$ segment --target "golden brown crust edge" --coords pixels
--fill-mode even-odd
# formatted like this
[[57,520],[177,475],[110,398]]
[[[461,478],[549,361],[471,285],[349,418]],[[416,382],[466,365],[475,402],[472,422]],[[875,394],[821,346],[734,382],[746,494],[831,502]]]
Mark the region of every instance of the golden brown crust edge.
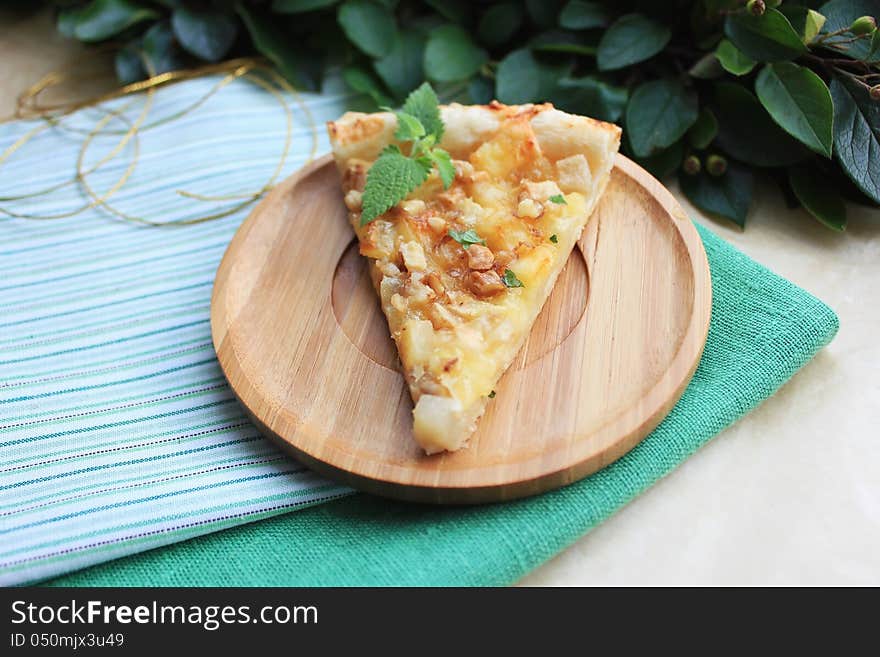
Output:
[[[587,117],[570,114],[556,109],[549,103],[538,105],[505,105],[494,102],[488,105],[463,106],[455,103],[441,107],[441,115],[446,127],[440,146],[449,151],[454,158],[462,158],[496,131],[504,119],[525,113],[530,114],[530,121],[543,153],[554,161],[577,154],[584,154],[587,158],[594,176],[600,177],[603,173],[601,164],[611,161],[619,146],[621,131],[618,126]],[[370,114],[347,112],[337,121],[328,123],[328,131],[335,159],[340,165],[353,158],[373,161],[385,146],[394,141],[393,134],[396,128],[396,117],[388,112]]]

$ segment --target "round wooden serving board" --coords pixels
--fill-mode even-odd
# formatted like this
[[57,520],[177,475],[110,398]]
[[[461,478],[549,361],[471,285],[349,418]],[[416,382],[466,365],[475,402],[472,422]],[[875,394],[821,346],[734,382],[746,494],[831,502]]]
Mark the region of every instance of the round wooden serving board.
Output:
[[396,351],[347,219],[335,166],[329,156],[312,163],[272,191],[241,226],[225,254],[216,276],[211,313],[213,341],[221,366],[234,392],[260,430],[309,467],[360,489],[395,498],[436,503],[472,503],[504,500],[544,492],[591,474],[623,455],[647,435],[676,403],[697,366],[708,331],[711,302],[710,276],[705,253],[694,226],[668,191],[640,167],[619,155],[608,188],[519,356],[500,382],[469,445],[456,453],[426,456],[412,438],[411,398],[396,364]]

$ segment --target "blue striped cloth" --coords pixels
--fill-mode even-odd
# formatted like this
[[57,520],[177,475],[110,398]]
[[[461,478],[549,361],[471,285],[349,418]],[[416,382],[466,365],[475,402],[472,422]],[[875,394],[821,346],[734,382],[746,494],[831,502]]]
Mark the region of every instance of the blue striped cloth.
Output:
[[[317,477],[275,449],[248,423],[222,376],[210,341],[209,304],[214,274],[229,240],[252,206],[218,220],[186,226],[151,227],[126,222],[105,209],[91,208],[70,217],[47,220],[13,218],[8,213],[42,215],[67,213],[90,203],[81,185],[71,183],[84,139],[108,110],[88,109],[33,137],[0,165],[0,334],[0,585],[28,582],[345,495],[349,490]],[[246,194],[261,188],[281,158],[286,132],[285,114],[274,96],[245,79],[232,82],[183,117],[172,118],[210,92],[221,78],[205,78],[160,89],[139,138],[86,178],[99,196],[114,186],[139,150],[135,172],[107,202],[121,212],[160,222],[187,220],[228,209],[241,200],[201,200],[179,195],[178,190],[204,195]],[[288,95],[294,121],[292,145],[282,178],[300,167],[310,155],[316,134],[319,152],[326,150],[323,122],[339,115],[348,100],[338,87],[318,96],[301,96],[313,119]],[[119,133],[94,138],[85,153],[83,170],[88,171],[119,143]],[[18,122],[0,126],[0,152],[5,152],[40,123]],[[147,99],[144,95],[103,106],[127,109],[121,115],[135,122]],[[113,119],[106,130],[126,131],[126,119]],[[50,193],[25,199],[8,199],[52,188]]]

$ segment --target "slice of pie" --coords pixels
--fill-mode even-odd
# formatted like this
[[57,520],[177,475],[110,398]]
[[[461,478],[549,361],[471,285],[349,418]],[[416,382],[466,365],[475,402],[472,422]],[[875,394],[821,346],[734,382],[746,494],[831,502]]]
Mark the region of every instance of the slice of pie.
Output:
[[445,126],[439,146],[451,154],[454,176],[447,188],[436,169],[404,200],[365,225],[360,222],[364,188],[371,165],[389,145],[407,146],[395,141],[398,119],[394,113],[348,113],[328,125],[333,152],[342,176],[343,196],[363,254],[367,259],[414,403],[414,438],[428,454],[461,448],[475,429],[502,375],[516,357],[607,183],[620,142],[620,129],[614,125],[556,110],[551,104],[507,106],[495,102],[486,106],[442,105],[441,116]]

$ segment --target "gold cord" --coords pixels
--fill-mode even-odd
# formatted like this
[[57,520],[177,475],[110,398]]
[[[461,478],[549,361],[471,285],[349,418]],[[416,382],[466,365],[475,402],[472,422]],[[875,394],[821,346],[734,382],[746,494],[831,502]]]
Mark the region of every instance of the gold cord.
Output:
[[[68,81],[81,79],[70,73],[54,72],[45,76],[18,96],[16,115],[4,121],[24,119],[40,119],[44,123],[26,133],[0,155],[0,166],[16,152],[37,136],[52,127],[85,135],[77,159],[75,176],[71,179],[36,192],[14,196],[0,196],[0,203],[44,196],[70,185],[79,184],[89,198],[87,203],[72,211],[50,215],[37,215],[16,212],[0,205],[0,213],[16,218],[39,220],[67,218],[99,206],[115,217],[136,224],[152,226],[180,226],[206,222],[228,216],[252,204],[272,188],[282,172],[291,148],[293,131],[293,113],[282,92],[290,94],[302,112],[312,138],[311,150],[306,161],[314,159],[317,149],[317,138],[313,117],[297,91],[265,61],[257,58],[244,58],[187,70],[166,72],[88,99],[52,104],[40,104],[39,96],[48,89]],[[108,200],[123,187],[135,170],[140,154],[139,134],[149,129],[166,124],[189,114],[230,83],[240,78],[253,82],[274,96],[285,112],[286,133],[281,156],[269,180],[257,191],[211,196],[176,189],[178,196],[205,202],[244,200],[225,210],[191,219],[168,222],[161,222],[124,213],[110,204]],[[205,94],[185,109],[151,122],[147,122],[157,88],[178,82],[221,73],[227,74]],[[87,178],[121,154],[130,142],[133,150],[131,161],[119,179],[103,194],[96,193]],[[90,146],[99,136],[122,135],[109,153],[88,169],[83,165]],[[64,120],[72,113],[87,108],[96,108],[105,114],[90,131],[68,126]],[[139,94],[146,95],[138,118],[132,122],[124,114],[135,104],[136,99],[112,111],[100,106],[108,101]],[[115,119],[127,125],[125,130],[107,129]],[[151,63],[144,59],[147,70],[152,71]]]

